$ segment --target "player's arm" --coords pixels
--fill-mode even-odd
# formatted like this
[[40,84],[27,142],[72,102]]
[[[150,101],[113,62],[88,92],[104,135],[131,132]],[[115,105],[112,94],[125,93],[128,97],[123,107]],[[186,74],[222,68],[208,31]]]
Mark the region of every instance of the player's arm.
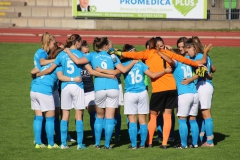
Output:
[[211,65],[211,72],[208,73],[206,77],[207,79],[212,80],[213,77],[212,76],[213,73],[216,72],[216,67],[213,65]]
[[194,67],[198,67],[198,63],[194,61],[184,57],[181,55],[180,55],[168,50],[164,50],[162,49],[159,51],[166,55],[172,59],[176,60],[183,63]]
[[54,70],[54,68],[55,70],[57,66],[54,62],[50,67],[46,69],[41,72],[37,73],[36,77],[37,75],[37,77],[41,76],[52,73]]
[[133,60],[130,62],[131,63],[126,66],[123,66],[120,62],[117,66],[116,64],[116,68],[122,72],[122,73],[126,73],[127,72],[132,68],[134,64],[138,62],[138,60]]
[[36,74],[40,71],[39,70],[38,68],[33,68],[31,71],[31,78],[34,78],[32,79],[36,78]]
[[41,57],[40,62],[41,66],[44,66],[50,63],[53,63],[55,59],[50,59],[50,60],[42,58]]
[[58,79],[61,81],[68,82],[72,81],[73,82],[81,82],[82,80],[82,78],[80,76],[76,77],[70,77],[63,75],[62,71],[58,71],[57,74]]
[[109,69],[103,69],[99,67],[98,66],[95,70],[95,71],[108,74],[115,75],[122,73],[121,72],[121,71],[117,69],[113,70]]
[[85,67],[90,74],[95,76],[102,77],[111,78],[115,78],[115,74],[107,74],[99,72],[100,71],[93,70],[91,65],[87,64],[86,66],[85,64]]
[[72,53],[69,48],[65,48],[64,51],[65,52],[67,53],[74,63],[81,65],[79,64],[85,64],[89,62],[85,57],[79,58]]
[[33,75],[38,73],[39,72],[40,72],[38,68],[33,68],[31,71],[32,76]]
[[204,51],[202,59],[198,60],[195,61],[199,64],[205,64],[207,61],[207,56],[208,52],[212,49],[212,44],[210,44],[206,47],[205,45],[204,50]]
[[187,85],[195,80],[199,78],[199,76],[195,74],[195,75],[190,78],[186,78],[181,82],[182,84]]
[[163,53],[157,48],[157,52],[159,55],[161,57],[168,63],[172,66],[175,66],[175,64],[174,60],[173,60],[169,57]]
[[121,52],[121,55],[119,56],[122,56],[126,58],[130,58],[140,60],[138,59],[144,60],[148,59],[149,53],[145,50],[146,51],[136,52]]
[[213,65],[211,65],[211,71],[212,73],[216,72],[216,67]]
[[158,72],[151,72],[148,68],[144,73],[150,77],[150,78],[155,79],[160,77],[168,73],[171,73],[172,72],[172,68],[167,68],[162,71]]

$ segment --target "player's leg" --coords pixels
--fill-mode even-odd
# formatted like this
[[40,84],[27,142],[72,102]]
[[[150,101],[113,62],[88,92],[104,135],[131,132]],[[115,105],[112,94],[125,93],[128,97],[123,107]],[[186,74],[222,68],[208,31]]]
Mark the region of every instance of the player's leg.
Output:
[[193,94],[182,94],[178,96],[178,111],[177,113],[179,125],[179,133],[181,141],[181,144],[177,145],[176,148],[187,148],[187,141],[188,133],[187,118],[189,114],[190,108],[193,102]]
[[121,106],[119,105],[117,109],[116,107],[114,119],[115,119],[115,139],[113,140],[118,141],[120,140],[119,134],[120,136],[121,124],[121,113],[120,112]]
[[106,90],[103,90],[95,92],[95,97],[96,95],[95,102],[97,107],[96,108],[96,119],[94,124],[95,138],[95,148],[100,149],[100,143],[101,137],[103,126],[103,119],[105,115],[106,100],[107,96],[107,92]]
[[149,115],[149,105],[148,92],[146,91],[144,91],[138,94],[139,96],[138,103],[139,101],[138,106],[138,111],[137,111],[140,127],[140,131],[139,129],[140,135],[140,144],[139,148],[145,148],[145,146],[147,138],[148,129],[147,128],[146,117],[148,113]]
[[152,93],[151,99],[150,102],[150,110],[148,126],[148,136],[147,141],[146,143],[148,147],[152,147],[152,142],[155,130],[156,130],[157,118],[158,114],[159,114],[165,98],[162,98],[163,94],[164,93],[159,92],[157,93]]
[[54,142],[54,127],[55,111],[55,107],[53,95],[44,95],[43,93],[42,97],[43,98],[39,100],[42,112],[45,112],[45,116],[46,120],[45,128],[48,144],[48,148],[58,148],[58,145],[55,145]]
[[106,120],[105,129],[105,148],[108,149],[110,148],[110,142],[112,135],[115,124],[114,116],[116,108],[118,107],[118,103],[119,91],[114,89],[110,89],[112,90],[107,90],[106,108],[105,113]]
[[75,115],[76,125],[77,141],[77,145],[78,143],[77,149],[84,149],[86,148],[85,145],[82,144],[83,140],[84,130],[83,120],[82,118],[85,107],[84,98],[84,90],[78,86],[74,84],[75,85],[71,85],[72,104],[75,111]]
[[210,83],[206,82],[199,82],[197,85],[197,86],[199,97],[200,104],[202,116],[204,120],[205,125],[205,129],[207,138],[207,141],[201,146],[212,147],[214,146],[213,139],[214,138],[213,131],[214,126],[213,124],[213,120],[211,116],[211,107],[213,91],[213,87]]
[[92,137],[94,141],[95,137],[94,130],[94,125],[96,118],[96,105],[94,99],[95,101],[95,93],[93,90],[92,92],[88,92],[84,94],[85,96],[85,100],[84,98],[86,108],[87,108],[90,118],[90,125],[92,133]]
[[123,95],[123,91],[122,86],[123,85],[119,84],[119,94],[118,107],[115,112],[115,118],[114,116],[115,120],[115,124],[116,122],[115,129],[115,141],[119,141],[120,140],[120,136],[118,135],[120,135],[121,125],[121,115],[120,110],[122,105],[123,107],[124,100]]
[[194,94],[193,95],[193,102],[190,108],[189,114],[190,116],[189,121],[191,130],[192,138],[192,145],[190,145],[190,147],[197,148],[198,146],[198,141],[199,129],[196,119],[197,114],[198,116],[198,107],[199,101],[198,94],[196,93]]
[[41,139],[42,125],[43,118],[41,109],[40,105],[37,100],[36,92],[32,92],[31,90],[30,94],[31,102],[31,109],[34,110],[35,116],[34,115],[33,127],[34,135],[35,147],[40,148],[42,148],[39,146],[45,146],[42,143]]
[[65,149],[69,148],[67,144],[68,125],[69,115],[70,115],[70,111],[72,108],[72,100],[71,91],[70,93],[71,88],[70,85],[67,85],[61,92],[61,103],[62,115],[62,119],[60,123],[61,139],[61,149]]
[[83,145],[82,141],[83,142],[84,131],[84,127],[82,119],[84,109],[77,109],[79,108],[75,109],[75,113],[76,125],[77,141],[78,147],[77,145],[77,149],[83,149],[87,148]]
[[137,122],[136,118],[137,110],[138,97],[137,93],[132,93],[128,92],[124,94],[124,114],[127,115],[129,122],[129,126],[128,131],[131,143],[131,147],[130,145],[129,149],[137,149],[137,135],[138,131],[137,126]]
[[55,106],[55,118],[54,122],[55,132],[57,142],[59,139],[60,141],[60,118],[59,120],[60,114],[60,99],[58,90],[55,90],[53,93],[54,102]]
[[172,125],[172,111],[178,104],[178,97],[177,90],[173,90],[171,91],[166,91],[163,96],[165,99],[166,100],[164,106],[165,108],[163,116],[164,123],[163,130],[163,139],[161,148],[165,149],[167,145],[167,141],[168,141]]
[[131,143],[131,146],[129,148],[133,149],[137,149],[137,130],[136,115],[134,114],[130,114],[128,115],[129,123],[129,128],[128,130]]

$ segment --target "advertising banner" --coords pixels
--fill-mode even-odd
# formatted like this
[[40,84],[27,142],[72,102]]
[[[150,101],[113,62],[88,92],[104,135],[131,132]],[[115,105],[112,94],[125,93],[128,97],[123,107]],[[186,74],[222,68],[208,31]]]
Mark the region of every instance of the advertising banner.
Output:
[[207,19],[207,0],[72,0],[72,13],[73,17],[100,17],[131,18],[154,18],[175,19]]

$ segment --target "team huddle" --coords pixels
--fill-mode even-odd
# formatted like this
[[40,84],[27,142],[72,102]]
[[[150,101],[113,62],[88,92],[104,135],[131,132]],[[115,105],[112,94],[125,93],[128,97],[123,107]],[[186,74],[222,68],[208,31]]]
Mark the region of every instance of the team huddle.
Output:
[[[128,149],[142,149],[147,147],[151,148],[153,140],[163,140],[159,148],[166,149],[168,141],[174,141],[174,128],[175,120],[174,109],[177,108],[177,114],[179,126],[180,143],[174,147],[182,149],[187,148],[210,147],[214,147],[213,138],[213,121],[211,117],[211,105],[213,92],[212,75],[216,70],[208,54],[212,47],[210,43],[207,47],[203,47],[198,37],[187,38],[185,37],[180,37],[177,42],[178,49],[174,49],[170,46],[166,45],[161,37],[154,37],[148,40],[145,45],[146,50],[142,51],[136,51],[136,48],[130,44],[125,44],[121,50],[114,48],[112,42],[106,37],[94,37],[93,50],[91,53],[88,43],[77,34],[72,34],[66,41],[65,45],[56,41],[54,36],[46,32],[43,35],[41,41],[43,47],[37,50],[34,56],[34,68],[31,72],[33,78],[30,91],[31,103],[31,107],[35,114],[33,124],[35,148],[55,148],[68,149],[67,141],[75,141],[68,133],[68,123],[71,109],[75,109],[75,122],[77,137],[77,149],[85,149],[86,147],[83,143],[84,132],[83,115],[84,110],[87,109],[90,116],[90,125],[93,138],[95,142],[94,146],[97,150],[101,148],[100,140],[104,137],[104,149],[112,149],[111,142],[113,132],[115,128],[115,141],[120,140],[121,117],[120,110],[120,106],[124,106],[124,114],[127,115],[128,127],[128,131],[131,144]],[[148,79],[150,79],[152,87],[150,102],[148,96]],[[47,147],[43,142],[43,134],[46,133]],[[124,83],[124,92],[122,89],[121,74],[123,75]],[[59,147],[54,141],[54,134],[57,141],[62,141]],[[157,128],[158,132],[158,138],[154,139],[154,134]],[[140,134],[140,144],[138,145],[137,135]],[[62,112],[60,122],[60,107]],[[146,120],[149,114],[149,121]],[[191,132],[191,139],[189,135]]]

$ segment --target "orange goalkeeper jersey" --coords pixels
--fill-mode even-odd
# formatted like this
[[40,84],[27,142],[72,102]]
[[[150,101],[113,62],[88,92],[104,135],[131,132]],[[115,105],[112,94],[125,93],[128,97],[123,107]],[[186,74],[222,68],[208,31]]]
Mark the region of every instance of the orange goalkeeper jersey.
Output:
[[[140,59],[145,60],[146,65],[149,67],[150,71],[155,72],[159,72],[164,70],[165,68],[164,64],[165,65],[166,63],[166,67],[170,67],[170,65],[164,61],[154,48],[150,50],[147,50],[139,52],[123,52],[123,57],[127,58]],[[176,90],[176,84],[173,74],[166,74],[156,79],[151,79],[152,85],[152,93],[160,92],[165,91],[172,90]],[[161,50],[161,52],[165,54],[171,58],[191,66],[197,67],[198,65],[197,63],[193,61],[175,53],[167,50]]]

